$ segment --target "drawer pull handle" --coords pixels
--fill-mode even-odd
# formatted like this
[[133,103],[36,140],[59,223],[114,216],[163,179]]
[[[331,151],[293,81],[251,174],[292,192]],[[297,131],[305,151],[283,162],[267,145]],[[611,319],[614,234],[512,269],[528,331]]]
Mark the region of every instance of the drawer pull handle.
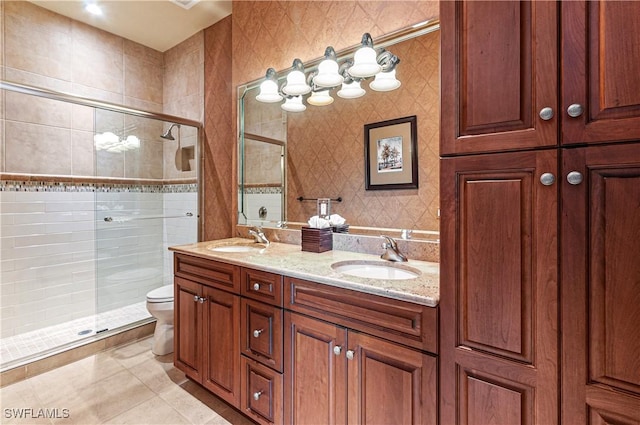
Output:
[[253,285],[253,290],[258,291],[260,290],[260,284],[256,282]]
[[253,334],[254,338],[258,338],[263,331],[263,329],[257,329],[253,331]]
[[342,348],[341,346],[335,346],[333,349],[333,353],[337,356],[339,356],[341,354]]
[[353,360],[354,356],[354,354],[355,354],[353,350],[349,350],[346,352],[346,356],[348,360]]
[[253,399],[256,401],[258,401],[263,392],[262,391],[258,391],[253,394]]

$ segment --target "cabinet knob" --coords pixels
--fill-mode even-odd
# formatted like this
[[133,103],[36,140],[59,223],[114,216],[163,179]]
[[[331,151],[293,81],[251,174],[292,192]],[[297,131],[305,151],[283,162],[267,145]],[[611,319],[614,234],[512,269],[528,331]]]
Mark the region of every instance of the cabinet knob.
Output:
[[582,105],[578,104],[572,104],[567,108],[567,112],[570,117],[575,118],[581,116],[584,111],[584,109]]
[[355,354],[353,350],[348,350],[346,353],[346,358],[349,360],[353,360],[354,356],[354,354]]
[[555,182],[555,176],[551,173],[546,172],[548,173],[543,173],[540,177],[540,181],[543,185],[548,186],[552,186]]
[[258,391],[253,394],[253,399],[256,401],[258,401],[263,392],[262,391]]
[[253,284],[253,290],[258,291],[260,290],[260,284],[256,282],[256,283]]
[[257,329],[253,331],[253,334],[254,338],[258,338],[263,331],[263,329]]
[[567,174],[567,180],[569,184],[574,185],[578,185],[583,181],[583,177],[581,173],[577,171],[572,171]]
[[200,298],[199,296],[195,295],[194,296],[194,302],[198,302]]
[[341,346],[335,346],[333,349],[334,354],[337,356],[339,356],[341,354],[342,348]]
[[545,107],[540,110],[539,115],[541,119],[547,121],[552,119],[554,115],[554,110],[550,107]]
[[206,300],[207,302],[207,299],[203,297],[200,297],[199,300],[199,301],[202,305]]

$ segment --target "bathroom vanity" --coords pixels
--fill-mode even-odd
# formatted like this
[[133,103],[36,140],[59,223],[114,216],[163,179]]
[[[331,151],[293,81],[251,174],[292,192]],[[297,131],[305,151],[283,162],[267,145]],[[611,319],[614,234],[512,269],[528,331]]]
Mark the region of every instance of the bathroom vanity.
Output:
[[319,254],[304,252],[296,245],[273,243],[268,248],[244,239],[234,239],[174,247],[175,283],[175,365],[188,376],[259,423],[410,423],[433,424],[437,422],[438,300],[438,263],[411,261],[406,265],[389,264],[417,273],[417,277],[402,280],[372,279],[347,275],[336,264],[382,263],[377,256],[341,251],[331,251]]

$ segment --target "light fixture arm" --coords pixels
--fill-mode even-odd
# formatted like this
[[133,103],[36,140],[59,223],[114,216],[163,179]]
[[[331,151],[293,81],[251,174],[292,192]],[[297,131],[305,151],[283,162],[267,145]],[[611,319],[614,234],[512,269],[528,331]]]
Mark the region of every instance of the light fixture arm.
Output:
[[362,46],[370,47],[373,48],[373,40],[370,34],[368,33],[364,33],[362,37],[361,42]]
[[382,72],[389,72],[395,69],[400,62],[400,60],[397,56],[390,52],[382,48],[379,54],[378,54],[376,59],[378,64],[382,66]]

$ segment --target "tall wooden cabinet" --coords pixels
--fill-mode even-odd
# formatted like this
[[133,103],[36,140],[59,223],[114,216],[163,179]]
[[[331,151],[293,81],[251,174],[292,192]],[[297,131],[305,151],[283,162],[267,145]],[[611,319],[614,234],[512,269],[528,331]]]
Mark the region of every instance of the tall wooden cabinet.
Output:
[[440,419],[441,424],[533,424],[638,423],[640,418],[640,333],[634,324],[640,323],[640,195],[640,20],[640,2],[519,2],[445,1],[441,3],[442,76],[441,145],[441,308]]

